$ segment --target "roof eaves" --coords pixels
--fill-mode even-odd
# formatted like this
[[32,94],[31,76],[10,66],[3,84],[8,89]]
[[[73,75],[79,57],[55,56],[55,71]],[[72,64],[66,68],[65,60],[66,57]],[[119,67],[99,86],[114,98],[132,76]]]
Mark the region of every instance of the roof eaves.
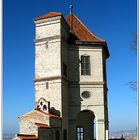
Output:
[[34,124],[38,126],[38,128],[51,128],[51,127],[45,124],[37,123]]
[[105,50],[107,58],[109,58],[110,55],[106,41],[101,42],[89,41],[80,41],[78,40],[74,42],[76,46],[77,45],[90,45],[99,46],[103,46]]
[[36,135],[23,134],[17,134],[17,138],[18,137],[22,140],[38,140],[38,137],[37,139]]
[[76,39],[75,44],[80,45],[106,45],[106,41],[101,41],[103,42],[99,41],[85,41],[77,40]]

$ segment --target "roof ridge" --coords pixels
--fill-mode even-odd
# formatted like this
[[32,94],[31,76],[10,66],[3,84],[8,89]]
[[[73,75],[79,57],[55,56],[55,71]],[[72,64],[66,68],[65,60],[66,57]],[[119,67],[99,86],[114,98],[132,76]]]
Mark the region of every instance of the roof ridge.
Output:
[[44,112],[41,110],[33,109],[36,111],[44,114],[50,116],[48,117],[60,118],[62,118],[56,115],[51,114]]
[[60,12],[49,12],[44,14],[41,16],[39,16],[33,19],[35,20],[33,21],[40,20],[53,17],[60,16],[63,14]]
[[34,110],[33,110],[31,111],[30,111],[18,117],[18,118],[24,116],[28,115],[29,114],[34,112]]
[[80,24],[82,24],[87,31],[93,36],[97,39],[101,40],[101,41],[105,42],[106,41],[102,39],[93,34],[83,23],[75,14],[71,14],[74,16],[76,16],[74,17],[78,19],[76,20],[78,20]]

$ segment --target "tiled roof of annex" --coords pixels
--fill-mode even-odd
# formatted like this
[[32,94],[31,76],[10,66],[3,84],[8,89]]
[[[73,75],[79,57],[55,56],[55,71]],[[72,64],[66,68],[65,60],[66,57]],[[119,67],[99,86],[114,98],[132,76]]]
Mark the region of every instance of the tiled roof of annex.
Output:
[[46,113],[40,110],[34,109],[34,110],[25,114],[20,116],[19,118],[22,118],[20,119],[25,118],[33,118],[38,120],[39,119],[44,118],[44,114],[46,117],[52,118],[56,118],[60,119],[62,117],[57,116],[52,114]]
[[22,140],[38,140],[38,138],[34,135],[22,134],[17,134],[17,138],[18,137]]

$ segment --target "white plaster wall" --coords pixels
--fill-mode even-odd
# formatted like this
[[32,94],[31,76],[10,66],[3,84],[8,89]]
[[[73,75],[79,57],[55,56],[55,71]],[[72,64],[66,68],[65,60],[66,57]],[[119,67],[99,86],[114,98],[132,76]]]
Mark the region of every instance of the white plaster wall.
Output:
[[[104,96],[103,87],[99,87],[91,86],[93,87],[86,86],[88,87],[81,87],[80,90],[80,97],[82,98],[81,105],[82,106],[98,106],[96,105],[100,106],[102,105],[103,107],[104,105]],[[81,97],[83,96],[81,94],[85,91],[89,91],[90,93],[90,97],[88,98]]]
[[[74,49],[74,48],[69,49],[69,79],[72,81],[79,81],[80,78],[80,82],[102,82],[103,80],[103,76],[102,59],[102,49],[90,48],[85,48],[80,47],[79,49],[77,48]],[[81,55],[88,55],[90,56],[91,70],[91,75],[81,75],[81,65],[80,61],[81,59]],[[74,46],[72,47],[76,47],[78,46]]]
[[[91,71],[91,75],[87,76],[85,76],[81,75],[80,77],[80,81],[89,81],[87,82],[94,81],[103,81],[103,75],[102,60],[102,49],[81,49],[80,47],[79,54],[79,58],[81,61],[81,55],[89,55],[90,57]],[[80,68],[81,70],[81,66],[80,64]]]
[[61,58],[60,53],[61,49],[60,47],[61,43],[60,45],[60,40],[52,40],[54,41],[50,41],[48,42],[48,46],[46,49],[46,43],[38,45],[35,46],[35,79],[38,78],[50,77],[55,76],[60,76],[61,74],[61,68],[60,70],[61,64]]
[[[35,79],[46,78],[52,77],[56,77],[61,76],[61,71],[62,63],[61,59],[62,47],[63,47],[61,38],[63,30],[65,32],[63,36],[66,36],[66,32],[65,29],[62,24],[62,17],[60,16],[57,17],[55,17],[47,19],[40,21],[35,22],[36,24],[36,40],[46,38],[46,41],[44,40],[40,40],[40,42],[36,42],[35,45]],[[35,102],[37,102],[40,98],[44,98],[48,101],[50,102],[50,108],[54,107],[56,111],[60,111],[60,116],[62,116],[62,81],[60,80],[54,80],[48,81],[44,80],[46,81],[35,82]],[[46,87],[46,82],[50,83],[49,84],[49,88],[47,90]],[[47,40],[48,42],[48,46],[46,49],[46,42]],[[59,36],[59,38],[54,38],[57,36]],[[53,38],[49,39],[51,38],[49,37],[55,37]],[[65,61],[67,60],[65,59],[64,59]]]
[[60,30],[61,32],[60,27],[60,17],[56,17],[49,19],[35,22],[36,24],[35,23],[36,30],[35,35],[35,39],[40,39],[48,37],[57,36],[55,35],[60,35]]
[[[37,101],[41,98],[47,99],[45,100],[50,101],[50,108],[53,107],[61,113],[60,116],[62,115],[62,100],[61,91],[62,93],[61,89],[62,91],[61,86],[61,80],[53,80],[55,81],[50,81],[36,82],[35,85],[35,102],[39,102]],[[46,89],[46,82],[50,83],[49,84],[48,86],[50,87],[48,89]]]
[[[79,112],[83,110],[91,110],[94,114],[96,118],[97,122],[96,120],[97,126],[96,131],[100,133],[100,135],[97,134],[97,139],[100,140],[104,140],[105,130],[105,123],[104,96],[104,88],[103,84],[97,84],[103,82],[103,64],[102,59],[103,61],[102,54],[102,49],[98,48],[87,48],[83,47],[75,48],[78,46],[74,46],[69,49],[69,56],[68,60],[69,64],[69,80],[74,82],[70,84],[69,91],[69,126],[70,132],[69,136],[72,133],[76,133],[73,130],[75,126],[70,123],[76,121]],[[91,71],[91,75],[86,76],[82,75],[81,74],[81,65],[80,61],[81,59],[81,55],[86,55],[90,56]],[[84,98],[80,95],[85,91],[89,91],[91,93],[89,98]],[[75,134],[73,134],[73,137],[76,137]],[[86,83],[87,84],[82,84],[82,83]]]

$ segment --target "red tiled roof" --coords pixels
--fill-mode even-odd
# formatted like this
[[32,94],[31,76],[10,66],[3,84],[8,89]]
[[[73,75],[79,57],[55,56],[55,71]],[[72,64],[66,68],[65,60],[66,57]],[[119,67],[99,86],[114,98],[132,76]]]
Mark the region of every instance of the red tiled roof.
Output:
[[18,137],[22,140],[38,140],[38,138],[34,135],[22,134],[17,134],[17,138]]
[[36,125],[40,128],[51,128],[51,127],[45,124],[37,123],[34,124]]
[[47,119],[48,116],[47,115],[42,115],[44,114],[39,112],[35,110],[33,111],[29,112],[19,117],[22,119],[24,118],[25,119],[32,119],[32,118],[37,120],[44,119],[42,120],[46,119],[43,117],[46,116]]
[[47,13],[42,16],[40,16],[34,19],[35,21],[38,20],[49,18],[58,16],[63,15],[59,12],[50,12],[48,13]]
[[35,110],[40,112],[50,117],[55,118],[60,118],[60,117],[52,114],[46,113],[40,110],[35,109]]
[[70,31],[75,37],[76,38],[78,39],[76,40],[84,41],[88,41],[101,42],[105,42],[105,41],[97,37],[89,31],[83,23],[73,14],[69,14],[66,18],[66,20],[68,24],[70,27]]
[[37,120],[40,120],[41,118],[44,119],[44,118],[43,114],[47,116],[45,117],[49,116],[47,117],[54,118],[59,118],[60,120],[61,117],[51,114],[43,112],[43,111],[35,109],[35,110],[21,116],[19,117],[22,118],[33,118]]

